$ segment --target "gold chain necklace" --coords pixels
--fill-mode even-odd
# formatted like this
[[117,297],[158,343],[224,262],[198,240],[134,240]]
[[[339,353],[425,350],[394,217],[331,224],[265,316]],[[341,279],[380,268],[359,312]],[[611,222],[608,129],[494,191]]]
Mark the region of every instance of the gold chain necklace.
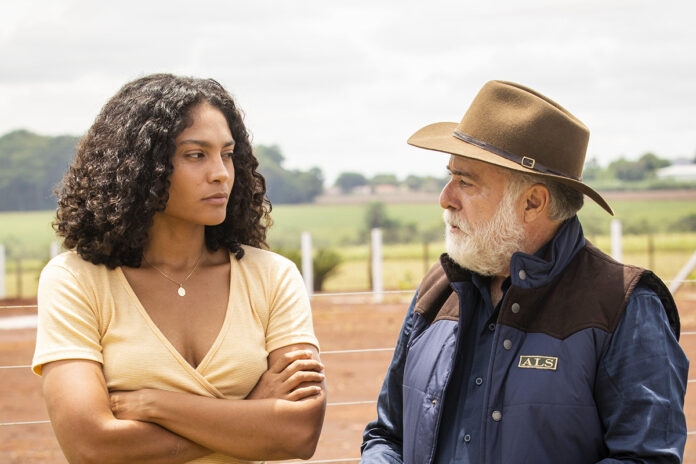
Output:
[[142,256],[145,262],[150,266],[157,271],[164,277],[179,286],[177,291],[178,295],[182,297],[186,295],[186,291],[183,285],[191,276],[197,268],[200,260],[203,255],[203,250],[202,250],[194,265],[192,270],[188,274],[181,282],[179,282],[169,276],[151,263],[147,259],[144,254]]

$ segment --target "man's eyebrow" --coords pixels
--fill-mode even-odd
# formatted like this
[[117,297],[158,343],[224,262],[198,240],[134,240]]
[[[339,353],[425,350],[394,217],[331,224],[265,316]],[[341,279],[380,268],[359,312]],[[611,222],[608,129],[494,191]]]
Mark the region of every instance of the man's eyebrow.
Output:
[[448,166],[447,169],[448,170],[450,174],[465,177],[473,180],[477,180],[478,178],[479,177],[472,173],[471,172],[454,169]]
[[[208,148],[209,147],[213,145],[209,142],[201,140],[191,139],[187,139],[180,142],[179,141],[179,145],[189,144],[193,144],[201,146]],[[236,141],[232,140],[228,140],[223,146],[224,147],[234,146]]]

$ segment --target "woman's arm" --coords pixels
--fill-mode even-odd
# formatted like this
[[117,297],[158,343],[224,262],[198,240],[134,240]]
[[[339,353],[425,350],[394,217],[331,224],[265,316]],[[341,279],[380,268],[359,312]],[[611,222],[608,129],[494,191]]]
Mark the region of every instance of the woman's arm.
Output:
[[183,463],[211,453],[211,451],[155,424],[130,420],[116,419],[109,406],[109,396],[100,364],[86,360],[63,360],[49,363],[43,366],[43,393],[56,437],[66,457],[71,464],[92,463],[118,463],[171,464]]
[[[263,460],[298,458],[307,459],[313,455],[323,423],[326,397],[323,375],[306,371],[302,363],[290,369],[274,367],[284,365],[288,359],[287,354],[293,351],[302,350],[311,352],[312,366],[316,366],[320,358],[315,347],[308,344],[297,344],[275,350],[269,354],[269,370],[266,382],[297,386],[289,393],[301,391],[300,396],[310,394],[298,400],[272,398],[252,399],[265,394],[254,391],[247,400],[225,400],[159,390],[145,390],[112,394],[112,407],[117,417],[141,420],[158,424],[207,448],[242,459]],[[270,394],[283,397],[281,389],[272,389],[267,390]]]

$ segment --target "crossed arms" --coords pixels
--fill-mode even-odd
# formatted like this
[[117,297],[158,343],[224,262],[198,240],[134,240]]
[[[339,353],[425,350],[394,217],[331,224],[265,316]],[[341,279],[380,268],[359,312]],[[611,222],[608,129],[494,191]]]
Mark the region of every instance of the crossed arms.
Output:
[[316,348],[308,344],[295,344],[275,350],[268,355],[269,368],[245,400],[229,400],[151,389],[128,392],[109,392],[99,363],[86,360],[61,360],[43,366],[43,391],[53,427],[63,452],[70,463],[118,463],[169,464],[184,463],[215,451],[241,459],[256,460],[298,458],[309,458],[314,452],[323,421],[326,397],[323,370]]

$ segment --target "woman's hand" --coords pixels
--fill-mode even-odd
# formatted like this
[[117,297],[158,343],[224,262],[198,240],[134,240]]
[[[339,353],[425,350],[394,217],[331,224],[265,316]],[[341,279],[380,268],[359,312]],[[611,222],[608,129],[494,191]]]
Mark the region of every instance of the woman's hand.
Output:
[[149,398],[150,390],[146,389],[132,391],[114,391],[109,394],[111,410],[116,418],[122,420],[131,420],[148,421],[148,412],[151,404]]
[[319,394],[325,377],[323,373],[324,367],[320,361],[312,358],[312,351],[297,350],[284,353],[274,361],[260,378],[258,382],[246,399],[264,399],[269,398],[282,399],[290,401],[297,401],[307,397]]
[[[74,463],[135,462],[144,464],[185,463],[209,454],[210,450],[158,425],[146,422],[142,412],[150,409],[145,398],[157,390],[126,392],[116,392],[109,396],[101,364],[94,361],[78,359],[67,359],[48,363],[43,366],[43,394],[54,431],[68,462]],[[112,411],[113,405],[117,405],[113,412],[118,411],[118,420]]]

